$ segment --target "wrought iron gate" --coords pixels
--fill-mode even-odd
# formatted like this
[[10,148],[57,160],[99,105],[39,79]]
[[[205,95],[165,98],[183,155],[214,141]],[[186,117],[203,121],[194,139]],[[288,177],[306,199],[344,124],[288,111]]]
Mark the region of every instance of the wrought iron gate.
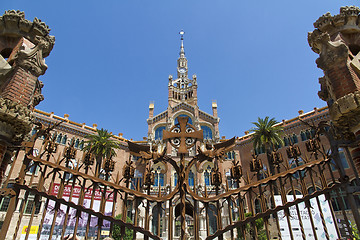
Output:
[[[291,144],[287,150],[288,159],[294,159],[290,165],[277,150],[266,153],[269,162],[277,172],[273,175],[265,170],[259,157],[254,155],[250,163],[250,172],[244,173],[239,161],[233,160],[231,170],[231,181],[225,181],[218,167],[225,155],[235,145],[235,138],[216,144],[198,144],[198,140],[202,141],[202,131],[198,131],[184,118],[179,117],[179,123],[168,131],[164,131],[164,139],[177,150],[178,156],[168,156],[165,148],[144,146],[128,142],[130,152],[146,167],[142,180],[134,178],[135,164],[131,156],[120,171],[114,176],[114,160],[104,159],[102,172],[94,172],[94,156],[88,152],[82,152],[74,147],[73,141],[65,148],[63,154],[56,156],[57,144],[51,134],[52,128],[39,125],[31,140],[23,143],[24,158],[14,161],[1,192],[2,198],[6,198],[9,204],[0,234],[0,239],[18,239],[22,220],[27,222],[27,229],[24,239],[28,239],[33,225],[38,226],[37,239],[62,239],[69,234],[83,236],[87,239],[101,239],[105,232],[113,237],[116,225],[122,238],[131,234],[133,239],[200,239],[202,234],[208,239],[258,239],[262,236],[268,239],[272,237],[297,239],[335,239],[341,235],[334,210],[341,214],[348,229],[352,228],[349,218],[353,218],[358,227],[360,222],[358,211],[359,197],[353,193],[358,192],[359,180],[354,163],[350,161],[350,170],[344,170],[338,150],[341,146],[351,160],[347,143],[334,140],[334,129],[323,123],[313,128],[314,134],[307,144],[308,153],[301,153],[297,145]],[[167,171],[171,168],[175,170],[178,183],[174,186],[160,187],[154,186],[154,172],[153,165],[161,162]],[[198,172],[202,165],[210,162],[213,166],[209,174],[210,184],[202,186],[189,183],[189,174],[194,167]],[[39,154],[34,154],[34,146],[38,138],[42,138],[43,144]],[[325,138],[320,135],[326,136],[331,146],[331,151],[327,151],[322,144]],[[32,205],[18,203],[21,195],[26,203],[28,199],[33,198]],[[196,156],[189,157],[188,152],[193,147],[198,147]],[[325,212],[321,206],[327,199],[329,212]],[[72,160],[81,158],[81,164],[72,165]],[[44,201],[43,212],[39,208],[40,198]],[[297,215],[298,230],[292,226]],[[56,222],[60,212],[63,216],[60,224]],[[258,225],[259,221],[263,222],[264,230]],[[121,212],[121,217],[117,219],[116,214]],[[18,171],[17,178],[11,177]],[[21,166],[15,162],[21,160]],[[333,209],[335,202],[338,209]],[[96,200],[99,206],[95,208]],[[300,217],[305,214],[307,218]],[[140,219],[142,213],[144,218]]]

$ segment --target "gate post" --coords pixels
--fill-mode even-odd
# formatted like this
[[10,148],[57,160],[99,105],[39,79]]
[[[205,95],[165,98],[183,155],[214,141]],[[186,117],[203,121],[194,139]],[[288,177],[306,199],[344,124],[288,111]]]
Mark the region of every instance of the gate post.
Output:
[[[318,94],[321,99],[327,102],[329,109],[330,117],[334,124],[341,132],[344,137],[349,141],[352,148],[351,153],[355,167],[354,171],[360,172],[360,148],[359,144],[360,134],[360,43],[360,26],[358,25],[360,9],[354,6],[340,7],[340,14],[333,16],[329,13],[324,14],[314,23],[315,31],[308,33],[308,41],[311,49],[320,56],[316,61],[317,65],[324,73],[324,77],[318,78],[321,88]],[[338,155],[338,146],[333,140],[330,144],[332,145],[332,154],[340,169],[341,181],[345,182],[349,182],[348,176],[346,176]],[[345,187],[346,195],[352,209],[357,226],[360,227],[360,217],[353,194]]]
[[47,68],[44,60],[50,53],[53,47],[55,41],[54,37],[49,35],[50,29],[46,24],[37,18],[32,21],[26,20],[24,12],[12,10],[7,10],[0,18],[0,111],[0,183],[10,159],[4,157],[6,150],[9,145],[19,145],[22,141],[25,135],[29,133],[32,127],[32,112],[35,106],[39,104],[44,98],[41,92],[43,85],[42,81],[37,80],[39,76],[44,74]]
[[321,99],[327,102],[331,119],[336,127],[340,129],[345,137],[353,143],[351,153],[355,162],[356,170],[360,171],[360,147],[357,142],[360,138],[360,67],[360,30],[360,26],[356,24],[359,19],[360,8],[353,6],[340,7],[340,14],[333,16],[329,13],[324,14],[314,23],[315,31],[308,33],[308,41],[311,48],[315,53],[319,54],[319,58],[316,60],[317,66],[324,71],[324,77],[319,78],[320,88],[318,94]]

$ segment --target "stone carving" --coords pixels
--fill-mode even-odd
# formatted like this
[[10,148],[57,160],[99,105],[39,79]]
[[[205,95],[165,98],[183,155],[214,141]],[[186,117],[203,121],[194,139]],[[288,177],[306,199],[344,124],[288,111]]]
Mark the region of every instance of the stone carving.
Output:
[[43,57],[47,57],[50,53],[54,45],[55,41],[54,36],[49,36],[50,28],[43,22],[37,18],[34,19],[33,22],[26,20],[24,12],[12,10],[7,10],[9,11],[5,11],[4,15],[0,17],[0,36],[22,37],[26,38],[35,44],[37,44],[41,41],[46,43],[43,47]]
[[318,35],[316,39],[315,37],[315,42],[312,42],[310,46],[311,46],[314,51],[315,48],[315,52],[320,53],[320,56],[316,61],[318,67],[324,70],[326,70],[332,65],[336,63],[337,64],[341,62],[345,64],[348,58],[349,54],[349,50],[347,46],[341,41],[330,41],[330,36],[326,33],[324,34]]
[[332,15],[328,12],[327,13],[321,16],[313,25],[314,27],[319,29],[323,31],[330,25],[332,25],[332,21],[333,19]]
[[320,91],[318,93],[319,98],[325,101],[328,101],[329,99],[329,93],[328,86],[325,76],[320,78],[319,79],[320,87]]
[[356,17],[358,16],[360,12],[360,8],[356,6],[345,6],[340,8],[340,12],[341,16],[343,13],[345,16],[352,17]]
[[352,6],[347,6],[345,7],[341,7],[340,10],[340,14],[333,16],[329,13],[327,13],[323,15],[314,23],[314,27],[318,29],[322,32],[326,32],[330,34],[331,35],[336,32],[339,31],[346,31],[359,30],[360,28],[357,24],[359,16],[360,10],[358,7]]
[[37,33],[37,35],[44,36],[48,34],[49,34],[50,30],[51,30],[48,25],[45,24],[45,22],[43,22],[39,19],[36,17],[35,16],[33,23],[34,32],[35,30]]
[[343,134],[353,138],[351,129],[356,126],[357,126],[360,121],[360,92],[354,92],[356,93],[351,93],[344,96],[338,99],[329,107],[329,111],[331,116],[334,123],[343,133]]
[[18,18],[16,17],[24,19],[25,17],[25,13],[19,10],[6,10],[4,16],[12,17],[14,18]]
[[[320,55],[316,62],[318,67],[324,70],[325,76],[319,79],[321,89],[318,93],[319,97],[328,103],[330,115],[335,125],[349,138],[354,137],[350,130],[360,123],[360,94],[357,87],[359,83],[360,69],[360,54],[358,50],[360,46],[360,26],[358,25],[360,8],[353,6],[341,7],[339,15],[332,16],[330,13],[323,14],[314,24],[315,30],[308,34],[308,42],[313,51]],[[344,90],[346,84],[355,86]],[[339,82],[347,83],[342,86]]]
[[47,66],[43,57],[43,49],[50,44],[42,40],[39,40],[37,45],[33,48],[32,49],[26,48],[22,50],[19,51],[15,57],[16,66],[17,65],[18,65],[27,70],[28,70],[34,75],[38,77],[44,74],[47,68]]
[[320,17],[314,24],[314,26],[316,29],[308,34],[308,40],[309,44],[314,52],[320,53],[318,45],[325,40],[323,35],[329,35],[329,39],[334,39],[334,35],[339,33],[346,34],[360,33],[360,27],[357,23],[359,20],[359,16],[360,10],[358,7],[350,6],[340,8],[340,14],[333,16],[329,13],[327,13]]
[[32,112],[28,108],[20,104],[15,102],[8,99],[0,98],[0,116],[1,122],[0,133],[0,137],[5,137],[8,141],[13,142],[21,141],[22,137],[30,131],[32,127],[32,119],[33,121]]
[[4,58],[0,55],[0,86],[1,84],[4,80],[6,76],[11,70],[12,68]]

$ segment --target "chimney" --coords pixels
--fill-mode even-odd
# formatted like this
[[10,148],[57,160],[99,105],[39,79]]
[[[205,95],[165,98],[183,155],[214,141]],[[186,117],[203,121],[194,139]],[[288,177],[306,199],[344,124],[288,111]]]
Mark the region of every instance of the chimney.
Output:
[[154,115],[154,102],[150,102],[149,107],[149,118],[152,118]]
[[218,116],[217,107],[217,103],[218,102],[214,101],[213,100],[212,105],[213,116],[217,118]]

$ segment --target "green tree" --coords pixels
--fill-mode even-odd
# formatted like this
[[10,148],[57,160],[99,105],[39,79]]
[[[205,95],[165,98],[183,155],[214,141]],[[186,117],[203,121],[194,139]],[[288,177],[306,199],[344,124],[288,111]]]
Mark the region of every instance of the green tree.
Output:
[[[112,238],[115,240],[121,240],[121,227],[118,225],[114,224],[112,231]],[[123,239],[124,240],[132,240],[133,238],[133,230],[131,229],[125,228],[125,235]],[[126,222],[128,223],[132,223],[132,220],[128,217],[127,216]],[[117,219],[121,219],[122,217],[122,215],[120,214],[115,217]]]
[[100,172],[102,162],[103,158],[111,159],[112,157],[116,156],[115,148],[116,149],[120,148],[119,147],[118,142],[112,139],[111,140],[112,134],[108,132],[109,131],[102,128],[101,129],[97,129],[97,134],[89,135],[85,136],[88,140],[85,142],[88,144],[84,149],[85,151],[89,151],[95,155],[96,159],[96,165],[95,172],[98,173]]
[[[283,144],[283,140],[282,140],[281,136],[283,132],[283,127],[277,123],[280,123],[273,118],[269,119],[268,115],[263,119],[259,117],[257,122],[252,122],[255,126],[248,131],[253,132],[251,139],[253,143],[254,150],[257,148],[261,148],[263,145],[265,148],[266,153],[269,153],[279,145]],[[275,174],[273,165],[269,162],[271,174]]]
[[352,232],[355,240],[356,238],[357,240],[360,239],[359,231],[358,230],[357,226],[355,222],[351,222]]
[[[264,227],[264,220],[261,218],[255,220],[255,224],[257,231],[258,239],[261,240],[266,240],[266,233]],[[247,231],[252,237],[252,239],[254,239],[254,235],[253,237],[254,231],[249,223],[245,226],[246,233]],[[238,236],[237,235],[237,240],[241,240],[245,239],[240,228],[237,228]],[[252,216],[252,213],[245,213],[245,218]]]

